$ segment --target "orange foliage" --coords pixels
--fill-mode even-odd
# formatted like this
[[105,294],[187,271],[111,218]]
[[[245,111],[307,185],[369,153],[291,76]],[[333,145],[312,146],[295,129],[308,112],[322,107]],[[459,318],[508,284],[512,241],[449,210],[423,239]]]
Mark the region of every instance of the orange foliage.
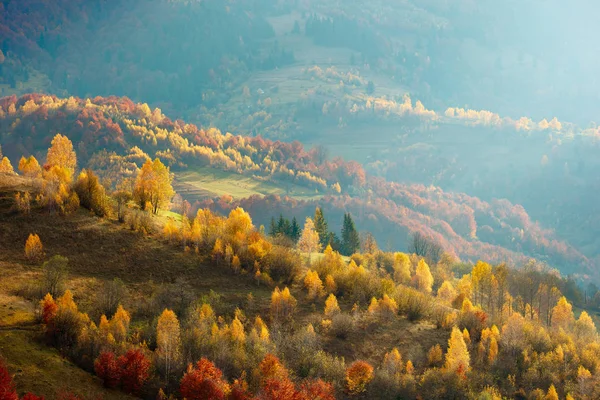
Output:
[[348,392],[352,394],[356,394],[361,393],[365,391],[368,384],[373,378],[373,368],[370,364],[365,361],[358,360],[353,363],[346,371],[346,384]]

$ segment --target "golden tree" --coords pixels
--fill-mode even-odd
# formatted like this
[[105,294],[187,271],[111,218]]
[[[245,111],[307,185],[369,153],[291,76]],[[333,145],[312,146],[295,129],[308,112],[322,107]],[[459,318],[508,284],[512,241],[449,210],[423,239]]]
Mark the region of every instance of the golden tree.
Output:
[[492,336],[490,339],[488,355],[488,363],[493,364],[496,360],[498,356],[498,351],[499,351],[496,337]]
[[157,347],[156,351],[158,359],[164,369],[165,376],[168,382],[172,369],[176,366],[180,359],[181,342],[180,327],[177,317],[173,311],[166,308],[158,319],[157,330]]
[[384,357],[382,368],[391,375],[394,376],[400,374],[402,370],[403,366],[402,356],[397,348],[393,348],[390,352],[386,353]]
[[4,157],[0,159],[0,173],[14,174],[14,170],[12,165],[10,161],[7,157]]
[[277,286],[272,293],[271,300],[271,313],[274,319],[282,320],[291,318],[296,306],[297,302],[295,298],[291,294],[288,288],[286,286],[282,292]]
[[51,146],[48,151],[46,161],[49,167],[57,167],[64,168],[72,178],[76,168],[77,162],[76,154],[73,148],[73,144],[69,138],[60,134],[56,134],[51,143]]
[[552,384],[551,384],[545,397],[544,400],[559,400],[558,394],[554,385]]
[[36,234],[30,234],[26,241],[25,248],[25,255],[28,261],[33,263],[40,262],[43,257],[43,246],[39,236]]
[[552,310],[552,318],[551,316],[552,327],[557,328],[561,328],[565,330],[569,329],[575,321],[574,315],[572,309],[572,305],[567,301],[566,297],[562,296],[559,300],[556,306]]
[[597,332],[596,327],[593,321],[589,315],[586,311],[582,311],[579,318],[575,323],[575,334],[577,338],[583,341],[594,341],[597,337]]
[[110,330],[113,336],[117,343],[122,343],[126,341],[128,335],[131,318],[129,313],[119,304],[115,313],[110,322]]
[[448,342],[448,349],[446,355],[446,361],[445,368],[449,371],[463,375],[467,373],[470,367],[470,355],[465,342],[463,335],[457,327],[453,327],[450,338]]
[[365,361],[357,360],[348,367],[346,371],[346,385],[349,393],[353,394],[357,394],[361,393],[365,391],[368,384],[373,378],[373,368],[370,364]]
[[428,362],[430,366],[435,367],[440,365],[442,361],[443,357],[443,352],[440,345],[436,343],[436,345],[431,347],[428,353]]
[[37,178],[41,177],[42,170],[40,165],[35,157],[32,155],[27,158],[22,157],[19,163],[18,170],[24,175],[33,178]]
[[31,196],[29,192],[30,191],[25,191],[22,195],[21,192],[17,192],[15,196],[15,202],[19,211],[25,215],[29,215],[31,211]]
[[240,258],[236,255],[234,255],[232,259],[231,266],[232,269],[236,274],[241,272],[241,265]]
[[313,221],[310,217],[307,217],[302,233],[297,245],[299,250],[306,253],[318,252],[321,248],[319,236],[315,229]]
[[331,318],[335,315],[341,312],[336,296],[332,293],[328,297],[325,302],[325,304],[324,313],[327,318]]
[[456,298],[457,294],[457,292],[449,281],[444,281],[438,290],[437,294],[438,298],[442,300],[444,303],[449,304]]
[[411,262],[409,257],[407,254],[398,252],[394,256],[394,262],[393,266],[394,272],[394,280],[399,283],[406,284],[410,283],[411,277]]
[[168,167],[167,168],[157,157],[153,162],[149,160],[144,163],[136,179],[134,191],[134,197],[142,210],[146,210],[147,204],[150,204],[153,213],[156,214],[158,210],[166,206],[173,196],[174,192],[172,185],[172,176]]
[[304,280],[304,285],[308,292],[308,299],[314,299],[322,295],[323,289],[323,284],[320,278],[318,273],[316,271],[308,270]]
[[417,266],[415,275],[413,279],[415,280],[416,286],[419,290],[425,293],[430,294],[432,291],[432,287],[434,279],[426,262],[422,258]]

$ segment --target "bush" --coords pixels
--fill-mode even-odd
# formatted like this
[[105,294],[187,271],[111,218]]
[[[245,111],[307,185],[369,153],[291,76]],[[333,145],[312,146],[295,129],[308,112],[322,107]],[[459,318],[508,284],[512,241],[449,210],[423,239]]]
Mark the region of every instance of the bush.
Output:
[[130,228],[132,230],[140,232],[144,234],[150,234],[153,230],[153,226],[151,217],[148,212],[139,210],[135,210],[127,215],[126,221]]
[[302,264],[301,256],[295,251],[282,247],[274,246],[269,254],[265,258],[264,264],[270,277],[277,282],[285,284],[290,284],[294,282],[299,275]]
[[331,330],[332,334],[341,339],[346,339],[350,333],[354,330],[355,326],[353,318],[347,314],[343,313],[339,313],[333,316],[331,324]]
[[111,210],[110,205],[110,200],[106,193],[105,188],[100,183],[97,176],[89,169],[81,172],[77,181],[74,186],[74,190],[78,197],[81,206],[94,212],[96,215],[101,217],[109,215]]
[[429,315],[430,315],[432,306],[432,299],[423,293],[412,288],[400,287],[396,292],[394,297],[398,305],[400,312],[406,314],[408,319],[411,321],[416,321],[424,318]]

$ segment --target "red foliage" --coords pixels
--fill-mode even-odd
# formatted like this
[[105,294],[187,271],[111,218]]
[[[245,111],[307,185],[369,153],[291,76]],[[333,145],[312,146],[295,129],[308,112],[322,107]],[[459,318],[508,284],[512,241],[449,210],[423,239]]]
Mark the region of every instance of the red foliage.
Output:
[[117,360],[121,373],[121,381],[123,390],[128,393],[135,394],[139,393],[144,384],[148,380],[151,365],[150,361],[139,348],[135,350],[130,350],[124,355]]
[[332,385],[320,379],[315,380],[303,382],[300,388],[299,395],[299,400],[335,400],[334,389]]
[[18,400],[18,396],[11,376],[3,361],[0,361],[0,400]]
[[195,368],[189,367],[180,384],[180,391],[183,397],[189,400],[215,399],[225,399],[225,392],[226,384],[222,379],[222,371],[206,358],[203,358],[198,361]]
[[261,389],[259,398],[262,400],[278,400],[287,399],[294,400],[298,399],[298,394],[292,381],[286,378],[287,379],[267,379],[263,385]]
[[121,371],[118,364],[114,353],[110,352],[102,352],[99,356],[94,363],[94,368],[96,375],[102,379],[104,386],[109,388],[113,388],[117,387],[121,379]]
[[248,390],[247,384],[243,384],[235,380],[231,387],[231,391],[228,397],[228,400],[252,400],[253,398],[252,394]]
[[58,310],[58,305],[53,301],[45,301],[43,305],[42,314],[42,319],[43,323],[47,326],[47,330],[50,325],[51,325],[54,318]]
[[30,393],[27,393],[23,396],[22,396],[21,400],[45,400],[44,396],[38,396],[34,394]]

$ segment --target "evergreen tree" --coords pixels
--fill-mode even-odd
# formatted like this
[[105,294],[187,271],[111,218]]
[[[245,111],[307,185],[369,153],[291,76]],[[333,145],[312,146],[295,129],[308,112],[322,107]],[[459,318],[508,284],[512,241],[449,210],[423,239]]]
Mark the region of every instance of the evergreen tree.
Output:
[[269,231],[269,235],[272,237],[273,237],[277,236],[278,232],[274,216],[271,219]]
[[299,240],[301,233],[301,229],[297,221],[297,220],[295,216],[292,220],[291,227],[291,238],[295,243]]
[[328,225],[321,208],[317,207],[315,211],[314,220],[315,229],[319,235],[321,245],[323,248],[326,247],[328,240]]
[[342,252],[344,255],[349,256],[359,251],[360,247],[360,242],[359,235],[356,229],[350,213],[346,213],[344,216],[344,220],[342,230]]
[[282,214],[281,213],[277,223],[277,234],[285,234],[285,220]]
[[342,244],[339,238],[335,232],[329,232],[327,238],[327,245],[331,246],[332,250],[339,252],[340,252],[342,248]]

